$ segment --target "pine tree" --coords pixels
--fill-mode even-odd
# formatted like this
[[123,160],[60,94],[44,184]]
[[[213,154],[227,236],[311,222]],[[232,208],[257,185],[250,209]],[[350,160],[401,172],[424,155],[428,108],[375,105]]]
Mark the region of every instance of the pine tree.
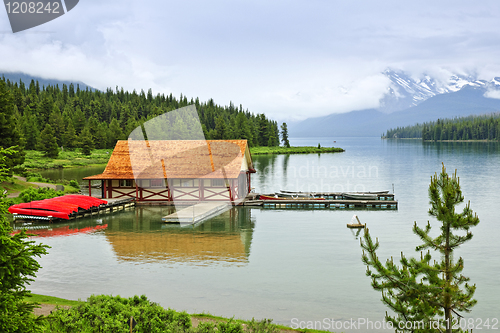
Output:
[[[382,292],[382,301],[397,314],[393,318],[386,313],[386,320],[392,323],[395,328],[405,327],[406,322],[419,322],[423,324],[422,329],[402,330],[406,332],[452,332],[450,325],[455,323],[460,312],[469,312],[477,301],[472,298],[477,286],[468,284],[469,279],[461,274],[465,261],[461,258],[455,261],[453,255],[456,248],[470,240],[473,236],[469,229],[479,223],[479,218],[471,211],[469,202],[464,208],[462,212],[455,212],[455,206],[462,203],[464,199],[456,173],[450,177],[443,166],[440,175],[435,174],[431,179],[429,190],[430,205],[429,214],[441,222],[441,234],[435,238],[430,237],[431,227],[430,223],[423,229],[414,224],[413,231],[423,241],[422,245],[416,247],[416,251],[428,250],[426,253],[420,253],[420,259],[413,258],[409,259],[402,254],[400,261],[401,267],[394,264],[392,258],[383,265],[375,253],[379,246],[378,240],[374,243],[367,228],[360,246],[363,248],[362,260],[367,266],[367,276],[371,276],[373,288]],[[441,261],[432,261],[431,249],[441,256]],[[441,326],[437,327],[438,320]]]
[[4,81],[0,80],[0,147],[3,148],[16,147],[16,152],[7,156],[6,159],[6,164],[9,171],[15,166],[24,163],[25,155],[22,145],[22,140],[21,135],[16,125],[14,100]]
[[72,149],[76,147],[77,145],[77,139],[76,132],[71,121],[69,121],[63,136],[63,141],[62,145],[67,148]]
[[64,121],[60,111],[58,107],[54,105],[54,107],[51,114],[49,118],[49,122],[52,127],[54,130],[58,146],[62,145],[64,132],[65,130]]
[[109,126],[108,148],[113,148],[115,145],[117,140],[121,140],[125,139],[125,137],[121,128],[116,118],[113,118]]
[[53,129],[50,124],[47,124],[44,129],[41,133],[41,139],[39,143],[39,149],[45,153],[45,156],[52,158],[56,158],[57,157],[59,153],[59,149],[55,135],[55,133]]
[[22,126],[21,124],[23,136],[25,139],[25,147],[28,147],[29,149],[33,149],[39,145],[40,137],[40,132],[37,123],[36,116],[32,115],[30,107],[26,106],[24,110],[24,114],[22,118]]
[[287,124],[284,122],[281,126],[281,137],[282,137],[281,141],[282,141],[284,146],[288,148],[290,148],[290,145],[288,137],[288,133]]
[[107,146],[107,136],[108,128],[106,123],[100,123],[94,133],[94,140],[95,148],[100,149],[105,149]]
[[214,136],[213,139],[216,140],[221,140],[229,138],[227,137],[228,131],[226,123],[223,117],[221,116],[219,116],[216,120]]
[[82,152],[85,155],[89,156],[94,148],[94,141],[91,133],[88,127],[85,127],[82,132],[80,136]]
[[[30,240],[24,229],[19,233],[13,234],[13,230],[9,222],[6,217],[8,213],[7,209],[8,205],[4,199],[3,194],[0,194],[0,284],[0,326],[3,332],[38,332],[41,321],[32,313],[37,304],[31,302],[27,302],[26,299],[31,293],[26,287],[33,279],[40,266],[35,258],[47,253],[48,246],[40,244],[36,244],[37,242]],[[6,165],[6,156],[16,152],[0,148],[0,182],[4,181],[8,172]]]

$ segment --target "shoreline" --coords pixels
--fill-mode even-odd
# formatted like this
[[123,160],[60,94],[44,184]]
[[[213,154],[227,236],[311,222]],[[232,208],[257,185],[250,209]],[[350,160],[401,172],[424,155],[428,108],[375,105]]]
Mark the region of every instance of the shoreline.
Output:
[[[106,166],[111,156],[113,150],[105,149],[95,150],[90,156],[85,156],[77,151],[69,151],[61,152],[59,157],[54,159],[43,157],[43,152],[31,150],[26,150],[26,159],[22,166],[28,171],[35,171],[55,169],[69,169],[83,167],[89,167]],[[260,147],[250,147],[250,153],[253,155],[264,155],[268,154],[272,155],[285,154],[307,154],[330,153],[344,152],[344,149],[336,147],[321,147],[321,148],[310,146],[294,146],[289,148],[280,146],[271,147],[264,146]]]
[[[27,301],[41,303],[33,311],[34,315],[47,317],[58,308],[67,309],[88,302],[79,300],[78,301],[65,299],[51,296],[36,294],[31,294],[31,297],[24,298]],[[201,322],[211,322],[213,323],[233,321],[242,324],[245,328],[251,321],[249,320],[230,318],[212,315],[204,312],[202,313],[189,314],[193,327],[197,327]],[[311,329],[303,329],[297,328],[297,329],[287,326],[273,323],[272,325],[276,327],[277,331],[282,333],[303,332],[334,333],[329,331],[323,331]]]
[[380,139],[387,140],[419,140],[423,142],[491,142],[493,143],[500,142],[499,140],[491,140],[487,139],[481,140],[422,140],[422,138],[387,138],[383,137]]
[[342,148],[334,147],[319,147],[321,148],[310,146],[294,146],[289,148],[285,147],[277,146],[275,147],[251,147],[249,152],[253,155],[264,155],[293,154],[310,154],[333,153],[338,153],[346,151]]

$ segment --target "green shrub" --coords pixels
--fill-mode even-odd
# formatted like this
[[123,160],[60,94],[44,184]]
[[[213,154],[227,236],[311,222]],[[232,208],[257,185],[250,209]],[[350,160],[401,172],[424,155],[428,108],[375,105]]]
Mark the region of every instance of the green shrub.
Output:
[[218,330],[219,333],[243,333],[243,328],[241,324],[237,322],[232,319],[228,320],[230,321],[224,322],[219,322],[217,326]]
[[60,309],[49,316],[44,328],[44,332],[128,332],[130,316],[138,323],[132,331],[136,333],[149,332],[183,332],[188,331],[191,327],[191,321],[189,315],[184,312],[179,313],[171,309],[165,309],[155,303],[149,301],[144,295],[125,298],[118,296],[99,295],[97,296],[91,296],[84,304],[68,309]]
[[22,191],[19,196],[21,199],[21,201],[26,203],[29,202],[37,200],[41,200],[55,197],[64,195],[65,194],[61,191],[55,191],[54,189],[48,188],[26,188],[28,189]]
[[264,319],[260,321],[256,321],[253,317],[252,320],[247,324],[246,331],[250,333],[276,333],[279,331],[277,326],[272,323],[272,319]]
[[26,169],[24,165],[17,165],[13,167],[11,168],[13,169],[11,169],[14,174],[19,175],[23,175],[26,171]]
[[216,332],[216,325],[212,322],[200,322],[195,330],[196,333],[211,333]]
[[70,180],[69,182],[69,186],[71,186],[77,189],[79,189],[80,188],[79,183],[75,180]]
[[42,176],[40,173],[30,171],[26,171],[23,175],[29,183],[30,182],[40,182],[49,183],[50,181]]

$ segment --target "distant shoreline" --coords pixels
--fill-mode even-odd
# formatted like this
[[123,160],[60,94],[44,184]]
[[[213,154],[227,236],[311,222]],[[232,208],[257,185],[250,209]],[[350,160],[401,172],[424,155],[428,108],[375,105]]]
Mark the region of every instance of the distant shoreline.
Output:
[[383,137],[380,139],[397,140],[419,140],[425,142],[500,142],[499,140],[491,140],[487,139],[481,140],[422,140],[422,138],[389,138]]
[[272,147],[251,147],[249,152],[253,155],[278,154],[305,154],[328,153],[333,153],[344,152],[345,150],[341,148],[333,147],[319,147],[321,148],[310,146],[286,147],[278,146]]

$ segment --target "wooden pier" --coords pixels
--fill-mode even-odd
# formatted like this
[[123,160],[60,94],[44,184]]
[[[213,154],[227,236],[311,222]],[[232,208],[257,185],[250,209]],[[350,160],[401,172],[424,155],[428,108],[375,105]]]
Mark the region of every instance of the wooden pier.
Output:
[[211,201],[213,202],[202,202],[186,208],[162,218],[162,221],[166,223],[179,223],[183,225],[188,225],[197,223],[214,216],[218,215],[231,208],[232,206],[230,202]]
[[[398,201],[394,199],[394,194],[385,193],[377,194],[373,194],[373,198],[369,200],[357,199],[347,199],[348,195],[355,195],[352,193],[326,192],[324,193],[303,193],[302,196],[309,195],[309,198],[280,198],[261,200],[259,199],[260,195],[256,194],[249,195],[246,200],[242,204],[245,206],[259,206],[265,208],[280,208],[303,209],[341,209],[358,208],[381,209],[398,209]],[[269,197],[274,195],[266,195]]]
[[283,208],[306,209],[335,209],[358,208],[389,209],[397,209],[398,205],[398,201],[383,200],[385,201],[377,200],[308,200],[293,199],[289,200],[250,200],[243,203],[244,206],[260,206],[264,208]]

